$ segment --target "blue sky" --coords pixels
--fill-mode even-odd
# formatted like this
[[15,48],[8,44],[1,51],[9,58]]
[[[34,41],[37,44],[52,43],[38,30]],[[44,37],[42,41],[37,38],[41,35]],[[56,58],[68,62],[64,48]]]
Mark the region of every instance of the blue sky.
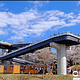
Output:
[[25,42],[30,41],[28,42],[44,39],[55,33],[59,33],[58,32],[62,33],[63,31],[66,32],[68,30],[75,34],[79,34],[80,36],[80,1],[0,1],[0,40],[4,40],[8,42],[8,41],[12,43],[19,42],[23,42],[21,41]]

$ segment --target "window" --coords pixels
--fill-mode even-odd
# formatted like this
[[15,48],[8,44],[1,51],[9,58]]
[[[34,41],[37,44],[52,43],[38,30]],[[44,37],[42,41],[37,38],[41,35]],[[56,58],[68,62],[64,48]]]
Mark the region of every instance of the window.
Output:
[[30,66],[30,70],[33,70],[34,67],[32,66]]
[[4,66],[4,70],[7,70],[7,66]]
[[37,70],[37,66],[35,66],[35,70]]
[[22,67],[21,65],[20,70],[23,70],[23,66]]
[[10,66],[10,70],[13,70],[13,66]]
[[26,65],[25,70],[28,70],[28,66],[27,67]]

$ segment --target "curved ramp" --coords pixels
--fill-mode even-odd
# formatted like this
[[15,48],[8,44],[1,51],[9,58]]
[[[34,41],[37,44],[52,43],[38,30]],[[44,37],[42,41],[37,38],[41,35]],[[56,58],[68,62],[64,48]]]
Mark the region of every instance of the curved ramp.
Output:
[[50,46],[50,43],[53,42],[60,44],[64,44],[67,45],[67,46],[80,44],[80,37],[69,32],[65,32],[67,33],[57,34],[52,36],[46,39],[40,41],[33,44],[31,44],[27,46],[23,47],[11,52],[4,55],[0,57],[0,60],[7,60],[21,55],[26,54],[30,52],[34,52],[35,50],[40,49],[45,47]]
[[8,61],[11,61],[23,64],[34,64],[36,63],[32,62],[26,60],[15,58],[13,58]]

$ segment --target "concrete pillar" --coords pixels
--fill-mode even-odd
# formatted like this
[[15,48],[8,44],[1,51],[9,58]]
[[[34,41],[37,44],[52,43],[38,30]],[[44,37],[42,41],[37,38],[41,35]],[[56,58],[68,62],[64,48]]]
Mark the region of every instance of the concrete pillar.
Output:
[[[2,55],[3,55],[7,54],[8,50],[9,49],[2,49]],[[7,64],[7,61],[1,61],[2,64],[5,65]]]
[[9,49],[2,49],[2,55],[3,55],[7,54],[8,50]]
[[57,68],[58,74],[66,75],[67,71],[67,67],[66,54],[66,45],[62,45],[61,43],[60,48],[61,49],[57,50]]
[[59,75],[66,75],[67,71],[67,67],[66,54],[66,45],[62,44],[58,44],[53,42],[49,44],[51,45],[49,46],[56,48],[57,50],[57,71]]

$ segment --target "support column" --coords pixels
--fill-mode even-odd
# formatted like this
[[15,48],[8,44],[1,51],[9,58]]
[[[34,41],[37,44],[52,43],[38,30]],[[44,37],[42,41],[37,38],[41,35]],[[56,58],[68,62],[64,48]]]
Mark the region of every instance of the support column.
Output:
[[66,45],[64,45],[60,44],[60,48],[61,49],[57,50],[57,68],[58,74],[66,75],[67,71],[67,67],[66,54]]
[[66,45],[62,44],[58,44],[53,42],[49,44],[51,45],[49,46],[56,48],[57,50],[57,73],[60,75],[66,75],[67,71],[67,67],[66,54]]
[[[7,54],[8,50],[9,49],[2,49],[2,55],[3,55]],[[6,62],[5,60],[0,62],[4,65],[8,64],[7,63],[7,61]]]
[[9,49],[2,49],[2,55],[3,55],[7,54],[8,50]]

